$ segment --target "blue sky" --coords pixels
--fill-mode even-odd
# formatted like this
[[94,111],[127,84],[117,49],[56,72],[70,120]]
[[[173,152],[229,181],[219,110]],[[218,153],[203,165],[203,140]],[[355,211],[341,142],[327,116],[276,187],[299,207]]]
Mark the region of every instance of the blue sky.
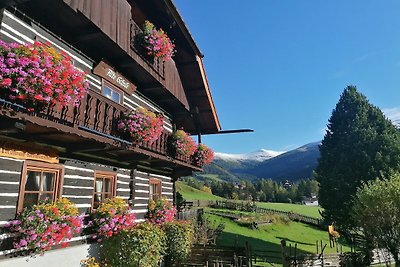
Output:
[[366,95],[371,103],[386,111],[388,115],[400,118],[400,1],[344,0],[327,1],[317,0],[174,0],[176,5],[205,57],[204,61],[213,97],[223,129],[253,128],[255,133],[207,136],[202,141],[218,152],[233,153],[251,152],[262,148],[274,150],[288,150],[307,143],[322,140],[328,119],[344,88],[350,84],[356,85],[360,92]]

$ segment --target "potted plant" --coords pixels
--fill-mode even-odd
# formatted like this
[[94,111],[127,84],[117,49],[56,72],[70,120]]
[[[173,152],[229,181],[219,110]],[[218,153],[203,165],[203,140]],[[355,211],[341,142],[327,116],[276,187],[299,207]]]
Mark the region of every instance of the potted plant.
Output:
[[143,32],[136,35],[136,40],[137,44],[144,48],[144,53],[148,56],[158,59],[162,60],[164,62],[170,60],[174,55],[175,50],[175,46],[166,33],[161,29],[157,30],[154,25],[150,22],[146,20],[143,27]]
[[4,99],[23,105],[29,111],[40,111],[49,106],[56,106],[64,107],[71,103],[77,105],[89,87],[85,77],[85,73],[75,68],[70,57],[64,53],[60,53],[48,45],[36,42],[33,44],[28,44],[24,45],[15,43],[8,44],[0,40],[0,97]]
[[199,144],[197,147],[197,148],[191,158],[194,164],[200,167],[202,167],[205,165],[209,164],[213,161],[214,157],[214,153],[212,149],[208,148],[207,146],[203,144]]
[[12,221],[4,227],[13,233],[17,233],[14,244],[14,248],[28,249],[32,252],[37,253],[42,253],[51,249],[52,246],[60,244],[64,247],[68,245],[67,241],[71,239],[74,234],[80,234],[83,224],[83,216],[78,215],[78,210],[75,204],[74,204],[65,198],[60,198],[53,203],[45,202],[35,205],[30,208],[25,208],[17,217],[17,219]]
[[191,155],[195,152],[197,146],[196,143],[185,131],[181,130],[178,130],[174,132],[170,138],[169,142],[170,152],[176,157],[189,159]]
[[162,114],[153,112],[142,108],[137,109],[124,114],[117,124],[118,130],[122,137],[126,139],[135,143],[149,142],[151,144],[158,139],[161,135],[163,131],[163,126],[164,120]]

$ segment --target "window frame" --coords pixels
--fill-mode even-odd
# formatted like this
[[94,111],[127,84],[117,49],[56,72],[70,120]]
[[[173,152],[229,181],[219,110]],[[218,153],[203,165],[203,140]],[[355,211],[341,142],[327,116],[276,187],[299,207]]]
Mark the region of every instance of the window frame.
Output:
[[[91,211],[95,210],[94,206],[95,202],[95,194],[99,194],[99,193],[95,191],[96,189],[96,179],[98,176],[102,176],[103,179],[110,179],[111,181],[110,186],[111,184],[111,197],[115,197],[116,196],[117,178],[117,174],[116,172],[100,171],[95,171],[94,174],[93,190],[92,195]],[[101,195],[105,195],[104,191],[101,194],[100,192]]]
[[[124,99],[124,91],[119,88],[106,80],[103,77],[102,79],[101,94],[108,99],[112,101],[121,105],[123,105]],[[120,94],[120,101],[118,102],[115,101],[111,98],[106,97],[104,92],[105,88],[105,86],[109,87],[112,90]]]
[[22,212],[24,205],[24,201],[26,192],[31,192],[32,193],[36,192],[40,194],[40,192],[51,192],[49,191],[29,191],[25,190],[27,178],[28,171],[35,171],[56,173],[55,178],[53,191],[53,197],[52,202],[54,201],[62,195],[62,191],[64,176],[64,167],[62,164],[48,163],[41,162],[29,160],[25,160],[22,168],[20,180],[20,185],[17,206],[17,212]]
[[[149,187],[150,185],[149,192],[149,200],[157,200],[162,198],[162,181],[160,179],[150,178],[149,181]],[[153,193],[152,195],[151,192],[151,188],[153,185],[157,185],[155,186],[159,187],[159,191],[157,195]],[[158,197],[156,198],[152,197],[155,195]]]

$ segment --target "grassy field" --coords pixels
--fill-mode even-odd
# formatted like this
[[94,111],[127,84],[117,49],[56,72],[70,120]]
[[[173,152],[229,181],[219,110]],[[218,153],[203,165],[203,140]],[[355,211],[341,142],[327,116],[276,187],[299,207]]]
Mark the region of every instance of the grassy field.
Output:
[[178,181],[176,185],[177,192],[181,193],[184,199],[189,200],[223,200],[223,198],[210,194],[207,193],[189,186],[183,183]]
[[318,211],[318,210],[322,210],[322,208],[317,206],[309,206],[297,204],[281,203],[270,203],[258,202],[257,205],[261,207],[279,210],[284,211],[297,213],[303,215],[312,217],[317,218],[321,218],[321,216]]
[[[292,212],[311,217],[317,218],[321,218],[321,217],[318,211],[322,209],[321,207],[301,205],[300,204],[278,203],[272,203],[258,202],[257,205],[261,207],[279,210],[288,212]],[[177,191],[181,193],[184,199],[189,200],[225,200],[224,198],[207,193],[189,186],[181,182],[177,182],[176,185]]]
[[[271,257],[270,261],[274,263],[281,263],[279,256],[281,239],[285,239],[287,241],[287,245],[292,244],[292,248],[297,243],[298,253],[316,253],[316,241],[322,240],[323,244],[328,244],[325,253],[335,253],[337,249],[331,249],[329,246],[329,242],[328,233],[317,228],[309,225],[297,222],[291,222],[288,224],[275,224],[264,226],[257,230],[253,230],[247,227],[240,226],[235,222],[229,219],[214,215],[208,214],[207,217],[214,224],[224,223],[225,227],[224,231],[218,239],[216,244],[223,246],[234,246],[236,239],[238,245],[242,245],[247,241],[248,241],[253,250],[276,251],[276,254],[272,253],[271,255],[277,255],[277,260]],[[343,246],[343,251],[349,251],[349,247]]]

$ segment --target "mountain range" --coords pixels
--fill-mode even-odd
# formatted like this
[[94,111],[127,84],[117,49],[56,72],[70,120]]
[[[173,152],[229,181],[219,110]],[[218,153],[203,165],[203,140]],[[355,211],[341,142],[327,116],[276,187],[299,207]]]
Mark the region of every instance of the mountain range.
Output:
[[254,152],[243,154],[229,154],[216,152],[214,162],[204,168],[205,173],[199,174],[199,176],[215,175],[212,177],[227,181],[236,181],[245,179],[254,180],[265,178],[270,178],[276,181],[288,180],[293,181],[312,177],[312,174],[317,165],[317,162],[320,155],[318,146],[321,142],[314,142],[286,152],[280,151],[274,151],[263,149]]

